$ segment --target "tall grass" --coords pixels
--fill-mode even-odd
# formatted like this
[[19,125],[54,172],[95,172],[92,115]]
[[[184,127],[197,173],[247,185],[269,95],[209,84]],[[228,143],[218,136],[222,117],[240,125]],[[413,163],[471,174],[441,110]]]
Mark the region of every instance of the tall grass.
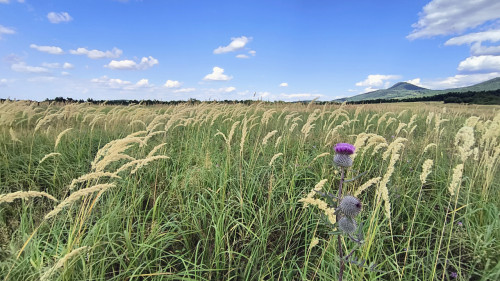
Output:
[[[266,280],[328,280],[337,278],[340,264],[336,240],[315,208],[303,208],[300,199],[306,197],[319,182],[323,192],[336,193],[340,174],[332,162],[334,144],[340,142],[355,143],[358,149],[346,177],[351,178],[365,172],[355,181],[345,183],[343,194],[354,194],[362,199],[365,243],[353,253],[354,257],[376,263],[376,271],[350,263],[345,264],[344,280],[453,280],[453,276],[460,280],[500,280],[500,222],[498,218],[500,198],[500,115],[498,107],[453,105],[443,111],[443,105],[434,103],[352,106],[255,103],[249,106],[202,103],[198,105],[146,106],[71,105],[5,101],[0,107],[0,198],[17,198],[0,203],[0,279],[9,280]],[[341,239],[345,250],[353,248],[348,239]],[[19,199],[28,192],[45,195]],[[56,198],[64,208],[58,208]]]

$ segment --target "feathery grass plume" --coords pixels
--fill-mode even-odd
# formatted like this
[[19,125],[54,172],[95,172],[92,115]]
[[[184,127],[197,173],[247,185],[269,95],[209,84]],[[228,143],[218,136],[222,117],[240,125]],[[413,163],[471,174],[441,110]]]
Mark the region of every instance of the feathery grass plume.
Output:
[[392,154],[398,153],[400,150],[401,149],[404,147],[403,142],[407,141],[409,141],[405,138],[398,137],[389,145],[387,150],[385,151],[383,155],[383,159],[385,160]]
[[155,160],[164,159],[170,159],[170,157],[162,155],[158,155],[156,156],[151,156],[147,158],[143,159],[141,159],[142,161],[138,163],[134,169],[132,170],[130,174],[135,174],[138,170],[147,165],[151,162]]
[[267,145],[267,141],[272,137],[278,132],[278,130],[274,130],[270,132],[263,138],[262,143],[262,145]]
[[[359,134],[358,133],[356,140],[354,144],[354,147],[356,147],[358,152],[363,149],[364,146],[366,142],[366,140],[372,136],[376,135],[374,134],[368,134],[363,132]],[[355,158],[357,154],[358,153],[355,153],[351,156],[353,160]]]
[[410,119],[409,124],[408,122],[408,127],[411,127],[416,120],[416,119],[418,116],[417,114],[413,114],[411,118]]
[[151,132],[145,137],[144,137],[142,142],[139,145],[139,147],[142,147],[147,146],[148,141],[152,138],[157,135],[164,134],[166,134],[166,131],[160,130],[162,131],[157,131]]
[[39,164],[40,164],[46,160],[47,159],[54,156],[59,156],[62,154],[58,153],[52,152],[54,153],[50,153],[44,156],[39,162]]
[[235,121],[237,122],[234,122],[232,126],[226,141],[227,143],[228,148],[230,148],[230,144],[236,128],[240,123],[240,121]]
[[58,202],[58,200],[51,195],[45,192],[29,191],[19,191],[15,192],[6,194],[0,194],[0,204],[3,203],[10,203],[14,201],[16,199],[26,199],[36,197],[45,197],[53,201]]
[[82,197],[95,192],[100,191],[104,191],[112,187],[113,187],[117,186],[113,183],[114,184],[100,184],[96,185],[83,189],[81,189],[73,193],[68,197],[60,203],[50,212],[43,219],[47,220],[53,217],[58,214],[61,210],[70,205],[78,200]]
[[128,126],[131,127],[132,127],[136,124],[138,124],[142,125],[146,128],[147,126],[145,122],[141,120],[135,119],[137,120],[132,120],[134,121],[130,122]]
[[296,127],[298,126],[298,123],[293,123],[290,128],[289,131],[289,132],[293,132]]
[[384,201],[384,206],[386,217],[390,220],[391,216],[390,214],[391,208],[388,191],[387,184],[390,180],[390,178],[392,175],[395,169],[395,165],[396,163],[399,159],[400,155],[396,153],[392,153],[391,159],[387,170],[382,179],[379,183],[377,190],[377,197],[381,197]]
[[480,117],[476,116],[470,116],[465,122],[465,126],[472,127],[474,128],[480,119]]
[[[143,141],[144,137],[131,137],[127,136],[127,137],[120,139],[114,140],[108,143],[98,150],[94,159],[91,164],[92,168],[95,169],[99,162],[106,161],[108,162],[115,157],[114,155],[120,154],[124,152],[130,148],[135,144],[140,144],[144,143]],[[119,158],[122,159],[124,158]],[[95,170],[98,171],[100,170]]]
[[472,127],[464,126],[457,133],[455,137],[455,141],[454,143],[456,147],[459,152],[460,156],[462,162],[465,162],[469,156],[473,154],[472,146],[473,148],[475,140],[474,137],[474,130]]
[[261,124],[263,124],[267,125],[269,120],[273,115],[273,114],[277,112],[273,109],[268,109],[270,110],[265,111],[262,116],[261,120]]
[[390,117],[386,123],[386,128],[390,126],[388,125],[390,125],[394,122],[398,120],[397,119],[393,117]]
[[423,153],[424,155],[427,151],[428,150],[433,147],[437,147],[438,146],[434,143],[430,143],[424,148]]
[[11,138],[12,141],[17,142],[23,142],[19,140],[16,135],[13,129],[12,128],[11,126],[9,130],[9,131]]
[[434,117],[435,113],[433,112],[429,112],[429,113],[426,120],[426,123],[429,127]]
[[405,127],[406,127],[407,124],[402,122],[400,122],[397,129],[396,128],[395,135],[399,135],[400,131]]
[[111,155],[106,155],[101,161],[97,162],[97,164],[92,168],[97,172],[104,172],[105,168],[112,163],[115,162],[122,160],[127,160],[132,161],[136,160],[135,158],[125,154],[109,154]]
[[455,195],[456,191],[457,192],[457,194],[461,184],[463,170],[464,166],[463,164],[459,164],[454,168],[453,173],[452,180],[448,188],[449,191],[452,196]]
[[374,147],[372,154],[370,155],[373,156],[377,154],[379,150],[382,150],[380,149],[388,147],[390,146],[386,143],[381,143]]
[[393,112],[387,112],[385,113],[378,119],[377,124],[377,130],[381,123],[385,121],[388,115],[393,114]]
[[34,132],[37,132],[39,129],[48,124],[54,119],[59,119],[65,116],[64,115],[63,113],[54,113],[52,114],[46,115],[46,116],[42,118],[38,121],[36,126]]
[[373,185],[378,183],[381,179],[381,177],[376,177],[371,179],[359,187],[353,195],[354,197],[358,197],[361,193],[369,187]]
[[272,166],[275,160],[279,157],[283,155],[284,154],[280,152],[280,153],[275,154],[272,158],[269,163],[269,167],[273,167]]
[[106,172],[94,172],[90,173],[83,175],[76,179],[73,179],[70,185],[69,184],[69,189],[72,190],[76,185],[76,184],[92,180],[96,180],[102,177],[116,178],[118,179],[122,177],[120,177],[114,173]]
[[240,143],[240,154],[244,153],[243,152],[245,142],[248,131],[247,122],[248,124],[248,119],[245,117],[243,121],[242,133]]
[[372,122],[372,121],[376,118],[380,115],[377,113],[375,114],[368,120],[368,124]]
[[312,129],[316,126],[313,124],[319,117],[319,115],[320,109],[315,109],[314,112],[309,115],[307,120],[305,124],[303,126],[301,130],[304,136],[304,140],[307,139],[311,129]]
[[153,148],[148,154],[146,158],[148,158],[152,156],[161,148],[167,144],[168,143],[162,143],[158,145]]
[[219,135],[221,135],[226,143],[228,142],[228,140],[225,134],[220,131],[217,129],[217,133],[213,136],[215,137]]
[[[314,198],[314,197],[317,193],[317,192],[321,191],[324,185],[328,180],[327,179],[323,179],[315,185],[315,186],[308,194],[305,198]],[[308,203],[303,203],[303,208],[307,208],[308,207]]]
[[398,119],[402,117],[401,116],[408,112],[408,111],[409,110],[405,109],[403,110],[399,113],[397,117]]
[[54,148],[55,151],[62,138],[65,134],[73,129],[74,128],[69,128],[63,131],[57,136]]
[[316,246],[317,246],[319,242],[319,238],[317,237],[313,237],[313,238],[310,243],[309,247],[309,251],[310,250]]
[[316,156],[311,162],[311,163],[316,161],[318,159],[322,157],[324,157],[330,155],[330,154],[329,152],[326,152],[322,153]]
[[415,126],[411,127],[410,131],[407,133],[407,136],[411,135],[417,127],[417,125],[413,125]]
[[476,146],[473,150],[473,157],[474,161],[479,161],[479,148],[477,147]]
[[293,117],[298,114],[300,113],[297,112],[293,112],[289,113],[288,115],[286,115],[284,119],[285,119],[284,127],[287,127],[288,123],[291,119]]
[[65,263],[74,257],[79,255],[80,253],[88,248],[88,246],[84,246],[73,250],[60,259],[53,267],[48,270],[40,277],[40,281],[43,281],[50,280],[51,275],[59,269],[64,266]]
[[302,198],[297,202],[299,202],[303,203],[305,207],[309,205],[315,206],[319,208],[327,216],[329,221],[331,224],[335,224],[336,221],[335,210],[336,209],[328,207],[328,204],[324,201],[323,200],[310,197],[305,197],[307,198]]
[[431,171],[431,169],[433,165],[433,160],[431,159],[427,159],[423,164],[422,168],[422,172],[420,176],[420,179],[423,186],[426,182],[426,180]]
[[276,142],[274,147],[277,148],[280,143],[282,139],[282,136],[279,136],[276,140]]

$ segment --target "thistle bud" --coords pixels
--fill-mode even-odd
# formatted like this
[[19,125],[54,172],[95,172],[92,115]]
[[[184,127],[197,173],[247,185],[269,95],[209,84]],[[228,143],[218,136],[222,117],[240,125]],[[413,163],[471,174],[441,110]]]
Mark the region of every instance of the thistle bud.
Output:
[[362,204],[360,200],[357,198],[353,196],[344,196],[340,202],[339,207],[340,211],[346,216],[352,218],[353,218],[358,215],[362,208]]
[[339,229],[348,234],[353,233],[357,230],[357,226],[355,221],[352,219],[344,216],[339,220],[338,225]]

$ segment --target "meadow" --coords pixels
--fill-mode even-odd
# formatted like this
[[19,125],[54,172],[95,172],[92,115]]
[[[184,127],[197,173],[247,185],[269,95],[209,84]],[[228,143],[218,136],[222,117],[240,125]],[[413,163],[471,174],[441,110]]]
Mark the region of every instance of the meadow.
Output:
[[[354,259],[346,263],[344,280],[500,280],[500,172],[500,106],[445,105],[438,103],[411,103],[356,105],[278,104],[258,102],[251,105],[206,103],[165,106],[123,106],[5,101],[0,106],[0,280],[334,280],[338,278],[340,260],[336,235],[317,206],[302,204],[301,199],[316,195],[311,190],[320,184],[323,191],[335,194],[340,178],[339,168],[332,162],[335,143],[352,143],[356,148],[353,166],[345,171],[347,178],[357,178],[344,184],[344,194],[355,194],[364,203],[360,218],[363,222],[364,243],[351,254]],[[342,236],[344,253],[353,248],[353,242]]]

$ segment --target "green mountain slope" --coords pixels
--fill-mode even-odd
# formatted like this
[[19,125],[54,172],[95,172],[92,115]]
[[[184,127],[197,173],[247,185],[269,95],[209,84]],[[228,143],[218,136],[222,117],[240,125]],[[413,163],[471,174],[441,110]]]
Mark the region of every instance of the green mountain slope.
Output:
[[484,91],[488,91],[500,89],[500,77],[498,77],[493,79],[467,87],[447,89],[445,90],[432,90],[424,88],[405,82],[400,82],[387,89],[378,90],[350,97],[340,99],[336,101],[358,101],[378,99],[393,99],[412,98],[430,96],[452,92]]

